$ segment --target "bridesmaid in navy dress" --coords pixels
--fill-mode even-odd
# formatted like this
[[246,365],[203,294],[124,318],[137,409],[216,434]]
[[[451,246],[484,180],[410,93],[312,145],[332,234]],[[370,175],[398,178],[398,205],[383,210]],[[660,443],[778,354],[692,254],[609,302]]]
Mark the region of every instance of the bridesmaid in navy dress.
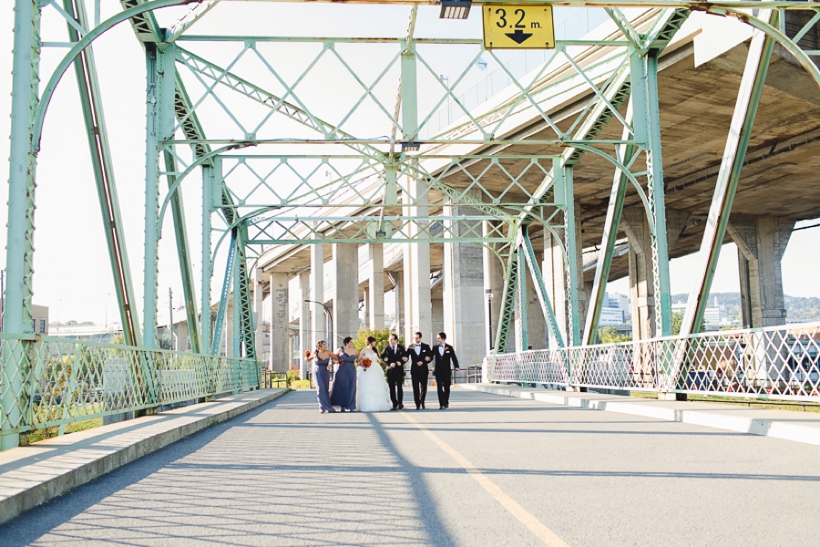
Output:
[[331,404],[340,406],[343,413],[347,410],[352,411],[356,409],[356,361],[358,356],[358,352],[353,346],[353,339],[347,336],[344,340],[344,347],[340,349],[338,357],[339,361],[339,367],[335,374],[331,390]]
[[331,361],[336,361],[338,357],[327,349],[325,341],[319,341],[316,345],[316,350],[312,353],[308,352],[305,360],[309,362],[315,359],[314,372],[314,380],[317,390],[317,396],[320,407],[320,412],[323,414],[327,412],[336,412],[331,403],[329,389],[329,376],[328,367]]

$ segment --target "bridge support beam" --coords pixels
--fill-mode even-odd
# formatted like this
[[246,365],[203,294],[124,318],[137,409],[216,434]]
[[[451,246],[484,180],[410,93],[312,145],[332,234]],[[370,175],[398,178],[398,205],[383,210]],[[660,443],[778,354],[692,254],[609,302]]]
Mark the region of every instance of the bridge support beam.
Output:
[[[570,215],[575,225],[574,233],[575,243],[573,247],[576,253],[568,259],[574,261],[575,268],[570,269],[564,254],[567,236],[562,228],[555,228],[554,233],[548,230],[544,230],[544,258],[542,270],[542,274],[549,299],[553,304],[558,327],[567,345],[577,345],[579,341],[573,335],[572,329],[577,331],[580,339],[580,328],[585,319],[587,298],[583,283],[582,248],[580,222],[580,206],[576,205],[576,214]],[[574,284],[577,289],[576,329],[572,327],[573,322],[571,304],[570,277],[574,275]],[[549,345],[551,349],[560,346],[554,336],[550,336]]]
[[289,306],[288,273],[272,272],[270,276],[271,327],[270,346],[270,369],[276,372],[285,373],[290,368],[289,335]]
[[[484,300],[483,295],[484,277],[482,273],[483,259],[482,246],[474,243],[444,243],[443,278],[444,330],[448,336],[448,342],[455,347],[460,358],[465,363],[480,362],[484,356],[482,349],[485,329],[483,309]],[[443,214],[447,216],[468,215],[479,215],[478,211],[470,207],[453,206],[450,199],[450,204],[445,205]],[[455,226],[449,220],[450,228],[460,236],[470,230],[476,231],[476,227],[470,228],[465,222]],[[468,192],[478,199],[482,198],[477,191]]]
[[255,316],[255,349],[257,358],[261,358],[263,351],[263,323],[262,319],[263,315],[263,307],[264,295],[263,291],[264,285],[264,274],[261,268],[254,269],[254,278],[253,289],[254,305],[253,309]]
[[[622,218],[629,245],[628,262],[629,266],[630,294],[633,334],[633,340],[646,340],[656,336],[656,306],[655,289],[652,277],[653,266],[651,248],[651,238],[649,225],[645,210],[642,206],[623,209]],[[667,246],[673,246],[682,231],[689,216],[686,211],[666,210]]]
[[764,216],[734,214],[730,216],[727,231],[738,247],[742,315],[744,328],[754,328],[783,325],[786,321],[786,313],[782,280],[781,260],[788,244],[795,222],[794,220]]
[[[483,330],[485,338],[485,345],[486,355],[490,354],[494,348],[494,344],[498,327],[498,319],[500,315],[504,284],[504,265],[495,253],[488,248],[484,246],[482,259],[484,275],[483,279],[484,293],[482,297],[482,303],[484,310],[484,323]],[[486,237],[493,229],[489,221],[483,221],[483,233]],[[499,349],[499,353],[504,353],[507,348]]]
[[358,245],[351,243],[333,244],[333,249],[335,280],[333,287],[333,311],[334,335],[338,346],[344,337],[350,336],[355,338],[358,330]]
[[369,259],[368,272],[369,283],[368,281],[367,302],[368,324],[370,329],[380,329],[384,327],[384,261],[383,244],[368,244]]

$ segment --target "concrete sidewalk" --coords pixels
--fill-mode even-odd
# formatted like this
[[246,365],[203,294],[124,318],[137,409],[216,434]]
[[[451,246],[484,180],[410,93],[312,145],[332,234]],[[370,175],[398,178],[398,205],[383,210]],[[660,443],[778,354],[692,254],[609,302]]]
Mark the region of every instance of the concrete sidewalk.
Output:
[[33,445],[0,452],[0,523],[5,522],[32,508],[115,469],[199,431],[253,409],[286,393],[287,389],[264,389],[221,398],[214,401],[175,409],[153,415],[117,423],[42,441]]
[[605,394],[557,391],[496,384],[459,384],[460,388],[498,395],[532,400],[573,407],[593,409],[703,426],[724,430],[783,439],[807,444],[820,445],[820,413],[813,413],[737,407],[712,403],[681,401],[666,401]]

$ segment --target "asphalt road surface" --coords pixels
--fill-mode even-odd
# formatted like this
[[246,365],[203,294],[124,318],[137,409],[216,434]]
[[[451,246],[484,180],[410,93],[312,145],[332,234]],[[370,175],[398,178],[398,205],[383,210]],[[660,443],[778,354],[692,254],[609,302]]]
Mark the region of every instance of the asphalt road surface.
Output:
[[0,527],[0,547],[34,545],[66,547],[104,545],[143,546],[502,546],[619,546],[626,545],[815,546],[820,544],[820,447],[669,422],[454,390],[450,410],[440,411],[431,392],[427,411],[319,414],[314,392],[294,392],[248,413],[190,437],[49,502]]

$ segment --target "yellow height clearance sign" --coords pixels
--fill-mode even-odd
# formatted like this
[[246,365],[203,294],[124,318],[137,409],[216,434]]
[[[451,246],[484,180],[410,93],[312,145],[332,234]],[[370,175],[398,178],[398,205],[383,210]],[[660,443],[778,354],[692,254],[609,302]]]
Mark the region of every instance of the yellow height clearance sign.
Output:
[[488,49],[551,49],[555,47],[552,7],[532,5],[521,6],[505,5],[501,6],[497,5],[484,5],[483,11],[484,47]]

